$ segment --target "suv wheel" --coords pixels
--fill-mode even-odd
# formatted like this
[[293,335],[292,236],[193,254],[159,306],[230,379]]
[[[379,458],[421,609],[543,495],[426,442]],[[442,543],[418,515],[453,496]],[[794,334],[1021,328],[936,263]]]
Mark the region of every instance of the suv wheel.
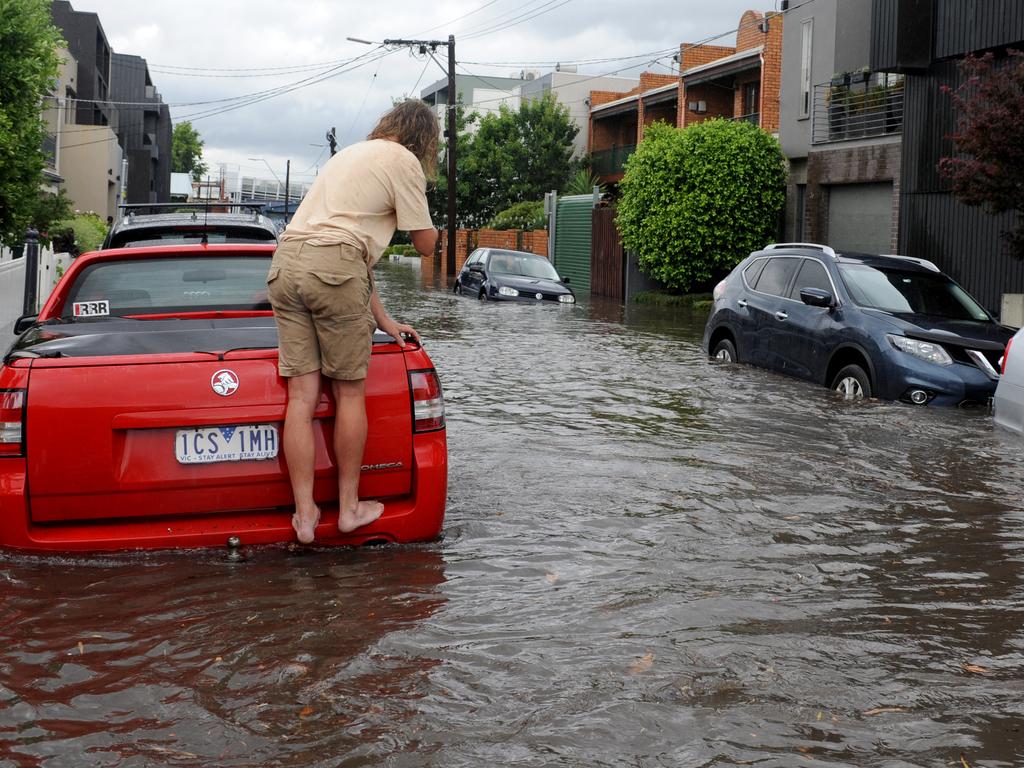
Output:
[[723,338],[715,345],[712,351],[711,357],[716,360],[728,363],[735,363],[738,359],[735,346],[731,340]]
[[844,367],[839,371],[833,380],[831,388],[842,396],[846,400],[865,399],[871,397],[871,385],[867,374],[860,365],[852,364]]

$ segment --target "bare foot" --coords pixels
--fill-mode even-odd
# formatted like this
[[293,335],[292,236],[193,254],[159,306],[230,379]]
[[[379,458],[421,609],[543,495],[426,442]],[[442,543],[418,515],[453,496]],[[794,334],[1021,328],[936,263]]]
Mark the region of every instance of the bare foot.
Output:
[[303,514],[297,511],[293,514],[291,522],[292,526],[296,533],[298,541],[303,544],[309,544],[313,542],[315,538],[315,531],[320,519],[320,510],[314,506],[314,511],[312,515],[308,514]]
[[340,532],[345,533],[351,532],[376,520],[381,516],[384,510],[384,505],[376,501],[359,501],[355,509],[345,512],[340,510],[338,526]]

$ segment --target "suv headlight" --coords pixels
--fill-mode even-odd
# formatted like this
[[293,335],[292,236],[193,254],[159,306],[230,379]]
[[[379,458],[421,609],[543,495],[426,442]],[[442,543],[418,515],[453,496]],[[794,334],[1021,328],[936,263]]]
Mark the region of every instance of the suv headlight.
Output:
[[510,287],[505,286],[501,286],[497,289],[499,294],[505,296],[515,297],[519,295],[518,290]]
[[571,294],[564,294],[559,296],[559,303],[575,303],[575,297]]
[[939,344],[891,334],[887,334],[886,338],[894,348],[923,360],[941,365],[949,365],[954,362],[945,349]]

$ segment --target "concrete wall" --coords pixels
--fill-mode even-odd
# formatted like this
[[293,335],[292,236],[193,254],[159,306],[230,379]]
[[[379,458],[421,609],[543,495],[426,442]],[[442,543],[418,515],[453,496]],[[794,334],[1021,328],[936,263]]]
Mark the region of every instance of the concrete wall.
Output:
[[115,215],[122,154],[116,135],[108,126],[75,126],[75,133],[67,134],[61,148],[61,168],[67,194],[73,201],[76,209],[82,211],[95,211],[102,219]]
[[[814,85],[828,82],[836,71],[837,7],[840,0],[817,0],[808,4],[797,4],[786,14],[783,35],[783,52],[780,91],[780,129],[779,138],[784,154],[790,158],[803,158],[807,156],[811,140],[811,117],[800,117],[801,97],[802,32],[805,21],[812,20],[811,72],[812,102]],[[842,0],[853,3],[861,0]]]

